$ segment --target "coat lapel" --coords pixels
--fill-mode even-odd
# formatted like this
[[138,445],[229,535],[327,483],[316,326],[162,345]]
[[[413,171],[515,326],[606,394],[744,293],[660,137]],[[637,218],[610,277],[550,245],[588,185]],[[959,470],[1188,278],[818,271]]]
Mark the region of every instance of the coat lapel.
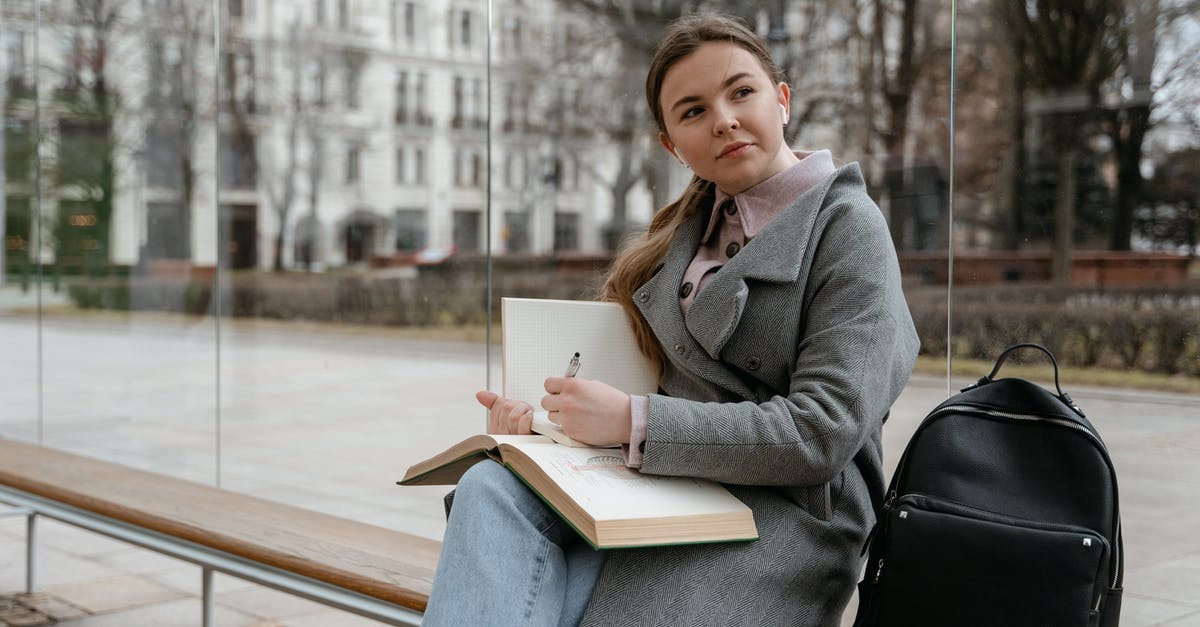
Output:
[[817,214],[833,182],[842,174],[840,170],[799,195],[787,209],[779,215],[711,278],[693,303],[686,317],[686,326],[691,334],[711,358],[716,359],[736,328],[749,295],[748,280],[773,283],[789,283],[797,280],[805,263]]
[[703,210],[679,228],[663,260],[662,268],[634,294],[635,302],[662,345],[667,358],[708,381],[730,390],[745,398],[753,398],[753,393],[728,367],[719,361],[720,352],[736,329],[749,295],[749,281],[784,283],[797,281],[804,267],[817,214],[835,181],[845,176],[860,176],[857,164],[849,164],[801,194],[797,199],[712,277],[690,307],[686,319],[680,308],[678,290],[685,271],[694,257],[706,224],[707,211]]

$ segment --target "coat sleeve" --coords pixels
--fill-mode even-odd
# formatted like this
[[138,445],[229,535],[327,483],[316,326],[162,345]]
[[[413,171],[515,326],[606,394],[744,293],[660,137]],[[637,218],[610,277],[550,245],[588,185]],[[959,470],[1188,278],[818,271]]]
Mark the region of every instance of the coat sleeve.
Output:
[[882,420],[906,383],[920,345],[902,291],[898,264],[887,226],[875,204],[864,198],[831,206],[817,244],[803,296],[806,300],[796,351],[797,357],[787,392],[762,402],[706,403],[659,395],[650,395],[642,473],[704,477],[731,484],[797,486],[822,484],[839,475],[870,436],[881,428]]

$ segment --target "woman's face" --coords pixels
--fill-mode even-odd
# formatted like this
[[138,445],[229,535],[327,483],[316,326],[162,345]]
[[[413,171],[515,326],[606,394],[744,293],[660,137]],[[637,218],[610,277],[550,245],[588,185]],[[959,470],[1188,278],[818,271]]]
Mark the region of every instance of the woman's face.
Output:
[[665,147],[692,168],[699,178],[714,182],[721,191],[732,196],[781,171],[797,161],[783,140],[783,113],[788,104],[789,92],[786,83],[774,84],[755,56],[739,46],[725,42],[708,42],[673,64],[665,74],[659,98],[665,129],[659,139]]

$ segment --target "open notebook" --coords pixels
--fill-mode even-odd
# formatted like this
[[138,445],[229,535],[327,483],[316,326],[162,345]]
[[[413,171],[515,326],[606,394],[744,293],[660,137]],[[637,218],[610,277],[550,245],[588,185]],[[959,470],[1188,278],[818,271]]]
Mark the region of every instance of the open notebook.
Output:
[[[564,376],[575,352],[580,354],[580,366],[575,376],[601,381],[630,394],[643,395],[657,391],[657,374],[651,362],[638,349],[632,327],[623,309],[616,303],[585,301],[509,298],[502,298],[503,360],[503,393],[505,397],[525,401],[537,408],[545,395],[544,382],[548,376]],[[544,411],[535,411],[534,430],[568,446],[583,446],[562,433]]]

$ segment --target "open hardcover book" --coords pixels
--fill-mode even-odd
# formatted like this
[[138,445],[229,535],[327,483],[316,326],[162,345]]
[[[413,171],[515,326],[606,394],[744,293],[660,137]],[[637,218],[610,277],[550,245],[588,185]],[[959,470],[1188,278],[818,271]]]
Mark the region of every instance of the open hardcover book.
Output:
[[[534,419],[543,435],[475,435],[408,469],[400,485],[454,485],[470,465],[492,458],[510,469],[596,548],[612,548],[748,540],[758,537],[751,510],[719,483],[703,479],[649,475],[627,467],[619,449],[589,447],[569,439],[541,414]],[[631,328],[620,306],[612,303],[505,298],[503,302],[504,362],[504,395],[539,407],[545,377],[563,375],[574,353],[580,353],[579,377],[599,380],[631,394],[645,394],[657,390],[656,372],[637,348]]]
[[453,485],[471,465],[490,457],[507,466],[595,548],[612,548],[757,539],[757,533],[751,510],[718,483],[700,479],[649,475],[626,467],[620,450],[564,446],[542,435],[483,435],[472,436],[434,457],[410,467],[400,485]]

